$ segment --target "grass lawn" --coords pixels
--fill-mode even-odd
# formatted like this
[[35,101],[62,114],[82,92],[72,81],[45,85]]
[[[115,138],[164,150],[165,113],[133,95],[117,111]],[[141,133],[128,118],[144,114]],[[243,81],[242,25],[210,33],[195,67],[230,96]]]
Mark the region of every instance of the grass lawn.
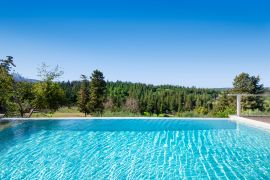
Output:
[[[56,117],[85,117],[84,114],[84,113],[79,112],[77,108],[78,107],[73,107],[67,108],[69,107],[65,107],[61,108],[57,111],[56,112],[51,114],[52,113],[35,113],[31,116],[34,118],[37,117],[35,118],[46,117],[53,117],[51,118]],[[90,115],[89,116],[90,118]]]
[[[160,115],[155,114],[143,113],[145,114],[138,113],[134,113],[127,111],[113,111],[105,110],[103,114],[102,113],[102,117],[207,117],[209,116],[205,115],[198,114],[194,112],[185,112],[178,114],[173,115],[171,114],[158,114]],[[48,113],[42,112],[32,114],[32,118],[48,118],[67,117],[85,117],[84,114],[84,113],[79,112],[77,107],[62,107],[57,111],[51,114],[52,113]],[[96,117],[100,117],[100,115],[99,114],[95,114],[92,116]],[[92,117],[91,115],[87,115],[87,117]]]

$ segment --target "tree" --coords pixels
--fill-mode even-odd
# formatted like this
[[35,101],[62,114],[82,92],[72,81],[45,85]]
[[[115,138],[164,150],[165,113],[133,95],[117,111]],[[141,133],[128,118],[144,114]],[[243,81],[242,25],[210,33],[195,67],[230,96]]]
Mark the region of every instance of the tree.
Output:
[[215,117],[227,117],[231,114],[234,114],[235,112],[236,107],[235,104],[235,98],[231,97],[228,96],[229,92],[230,91],[225,91],[221,93],[220,94],[216,100],[213,104],[214,105],[213,112],[212,112]]
[[8,55],[6,59],[1,59],[0,62],[0,113],[8,113],[14,111],[14,104],[11,100],[13,93],[13,82],[14,82],[13,78],[10,74],[9,72],[10,72],[12,67],[15,67],[15,65],[13,62],[13,57]]
[[54,82],[50,81],[45,81],[47,82],[40,82],[35,84],[34,87],[35,98],[34,101],[35,108],[37,108],[41,110],[49,110],[50,112],[54,112],[60,108],[63,104],[65,100],[64,97],[64,92],[60,85]]
[[48,66],[43,63],[39,69],[38,67],[38,75],[41,77],[42,81],[35,84],[34,87],[35,98],[34,101],[35,108],[46,110],[48,110],[52,112],[54,112],[62,106],[65,101],[65,96],[64,92],[59,83],[54,82],[54,80],[61,76],[63,73],[63,71],[60,71],[58,66],[57,66],[53,69],[49,70],[48,67],[50,66]]
[[195,112],[201,115],[207,115],[208,113],[208,109],[202,106],[198,107],[195,109]]
[[133,113],[135,113],[139,112],[139,104],[137,100],[133,98],[128,98],[125,103],[125,108],[129,111]]
[[85,115],[85,116],[89,113],[89,109],[87,105],[89,102],[89,83],[86,76],[85,75],[81,75],[82,81],[78,96],[78,105],[79,111],[84,113]]
[[21,117],[24,117],[25,113],[29,113],[33,107],[33,102],[35,97],[33,89],[34,84],[27,82],[14,82],[13,85],[13,98],[14,102],[16,102]]
[[109,110],[112,111],[113,109],[114,104],[111,98],[109,98],[109,100],[108,98],[104,104],[104,106],[105,110]]
[[[3,90],[1,94],[4,95],[7,101],[5,106],[7,110],[12,111],[12,113],[15,113],[19,111],[20,116],[23,117],[25,116],[23,115],[31,109],[31,103],[34,97],[32,89],[33,89],[33,87],[32,83],[22,82],[17,82],[9,72],[11,71],[13,67],[16,67],[13,61],[13,57],[8,55],[6,59],[0,60],[1,64],[0,63],[1,69],[1,78],[2,76],[3,80],[1,80],[1,85],[3,85]],[[8,80],[8,83],[4,83],[7,82]]]
[[91,77],[90,90],[90,94],[89,98],[90,98],[88,105],[88,107],[91,113],[102,113],[104,109],[104,103],[106,99],[106,83],[104,79],[103,73],[98,70],[94,70]]
[[42,81],[53,81],[57,79],[63,75],[65,73],[61,70],[60,70],[59,66],[57,64],[54,68],[50,69],[50,66],[49,66],[44,63],[42,63],[40,67],[37,68],[38,72],[38,76],[40,77]]
[[[106,82],[107,100],[104,104],[104,110],[110,110],[116,112],[125,110],[125,104],[127,99],[131,97],[137,101],[139,106],[139,112],[143,114],[145,113],[150,115],[155,114],[162,114],[166,113],[172,114],[183,113],[189,111],[191,114],[196,109],[201,106],[207,108],[209,115],[213,109],[213,104],[216,98],[220,94],[221,90],[210,89],[186,88],[187,87],[164,85],[158,86],[150,85],[139,83],[135,83],[116,81],[118,82]],[[72,100],[72,101],[77,103],[77,98],[82,81],[71,82],[62,82],[61,86],[66,90],[64,91],[71,92],[67,95],[73,97],[76,101]]]
[[[259,76],[255,77],[256,76],[250,76],[250,75],[246,73],[242,73],[235,77],[233,84],[234,88],[232,90],[233,93],[246,94],[261,94],[265,91],[264,90],[263,84],[260,84],[260,78]],[[257,109],[262,110],[264,109],[263,101],[261,97],[254,97],[250,96],[252,97],[243,97],[242,100],[243,109],[245,110],[249,109],[253,110]]]
[[1,59],[0,62],[0,66],[6,70],[8,72],[10,72],[12,68],[12,67],[16,67],[13,61],[13,57],[11,56],[6,56],[6,59]]

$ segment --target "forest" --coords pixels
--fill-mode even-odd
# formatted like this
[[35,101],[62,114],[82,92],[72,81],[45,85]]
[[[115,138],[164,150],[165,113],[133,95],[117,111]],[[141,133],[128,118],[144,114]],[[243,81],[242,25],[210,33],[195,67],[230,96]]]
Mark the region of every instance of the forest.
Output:
[[[57,66],[52,68],[43,63],[37,70],[40,80],[29,80],[22,78],[15,77],[11,72],[16,67],[12,56],[8,56],[0,61],[0,113],[8,117],[30,117],[37,113],[45,115],[53,114],[61,108],[72,109],[82,113],[80,116],[148,116],[171,117],[228,117],[229,114],[235,114],[235,98],[227,95],[231,93],[263,94],[267,91],[261,83],[259,76],[251,76],[246,73],[242,73],[236,76],[233,82],[233,88],[227,89],[212,89],[166,85],[156,85],[118,81],[114,82],[106,81],[103,73],[98,70],[89,73],[89,75],[81,75],[81,81],[75,81],[59,82],[57,79],[62,76],[64,72]],[[265,111],[269,112],[269,99],[263,99],[260,97],[250,97],[242,99],[243,111],[249,110],[256,111]]]

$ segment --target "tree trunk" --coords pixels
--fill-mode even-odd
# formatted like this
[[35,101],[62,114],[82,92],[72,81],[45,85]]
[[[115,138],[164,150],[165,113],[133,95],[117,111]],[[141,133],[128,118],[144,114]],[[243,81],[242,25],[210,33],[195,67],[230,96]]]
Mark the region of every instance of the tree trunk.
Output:
[[20,101],[17,89],[16,82],[13,82],[14,97],[15,102],[19,105],[20,116],[23,118],[24,116],[24,112],[21,101]]
[[30,111],[29,115],[28,116],[29,119],[32,115],[34,111],[34,109],[33,107]]

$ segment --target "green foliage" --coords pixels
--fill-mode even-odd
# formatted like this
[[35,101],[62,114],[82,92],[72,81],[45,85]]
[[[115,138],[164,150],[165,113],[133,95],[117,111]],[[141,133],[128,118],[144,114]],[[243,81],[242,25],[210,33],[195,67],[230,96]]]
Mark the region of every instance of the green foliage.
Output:
[[73,81],[71,82],[69,81],[65,82],[60,82],[59,84],[64,91],[65,93],[65,105],[69,107],[75,106],[78,104],[77,100],[78,102],[78,97],[79,93],[78,93],[81,87],[81,81]]
[[[233,93],[248,94],[261,94],[264,92],[264,88],[262,84],[260,84],[260,78],[258,77],[248,75],[250,74],[245,73],[241,73],[241,74],[235,77],[233,84],[234,87],[232,91]],[[264,109],[263,100],[261,97],[254,97],[250,96],[252,97],[243,97],[242,100],[242,104],[243,110],[251,109],[252,110],[259,109],[257,110],[262,110]]]
[[63,89],[61,87],[59,83],[54,82],[54,80],[62,75],[63,73],[64,72],[60,71],[58,66],[51,70],[48,70],[48,66],[43,63],[39,69],[38,67],[38,73],[40,77],[41,77],[43,81],[39,82],[34,85],[34,91],[35,97],[33,101],[34,107],[40,110],[46,110],[52,112],[54,112],[60,108],[66,102],[65,97],[65,93]]
[[270,112],[270,97],[268,97],[264,102],[264,108],[266,112]]
[[[8,56],[6,60],[0,60],[0,113],[4,112],[11,116],[17,115],[19,111],[21,116],[33,108],[51,113],[59,109],[62,105],[70,107],[77,105],[79,111],[86,115],[90,113],[95,116],[144,116],[167,117],[173,116],[186,117],[206,117],[210,116],[219,117],[228,117],[229,114],[234,114],[236,107],[235,97],[230,97],[226,94],[234,93],[249,94],[260,94],[264,92],[263,86],[260,82],[260,78],[243,73],[235,77],[232,90],[202,89],[193,87],[189,88],[178,86],[163,85],[159,86],[149,85],[140,83],[120,82],[105,82],[102,72],[95,70],[92,74],[90,83],[85,76],[82,76],[82,81],[62,82],[55,82],[56,79],[64,73],[60,71],[58,66],[52,69],[47,69],[50,67],[44,64],[37,70],[42,81],[35,83],[15,82],[9,72],[14,65],[12,56]],[[259,97],[248,97],[243,99],[243,111],[249,113],[260,112],[263,110],[270,111],[270,103],[269,99],[263,100]],[[82,114],[78,112],[72,112],[80,117]],[[59,116],[64,113],[58,112]],[[53,116],[52,113],[47,115]]]
[[40,82],[35,84],[34,87],[35,98],[33,103],[36,108],[39,109],[49,110],[53,112],[55,111],[62,106],[65,101],[64,96],[64,92],[62,88],[61,88],[59,84],[51,81],[46,81],[44,82]]
[[32,83],[24,82],[14,82],[13,87],[13,98],[14,102],[16,102],[18,108],[17,108],[20,113],[20,116],[23,117],[25,113],[29,113],[30,111],[33,107],[33,102],[35,97],[34,93],[33,88],[34,85]]
[[177,116],[180,117],[204,117],[204,115],[196,113],[195,111],[187,111],[185,112],[181,112],[177,113]]
[[[106,88],[107,90],[106,97],[107,95],[106,101],[103,105],[106,111],[115,113],[120,112],[127,111],[135,113],[139,112],[140,114],[144,115],[144,112],[148,112],[146,116],[159,116],[157,115],[165,116],[172,115],[176,116],[178,113],[190,111],[195,111],[196,109],[201,112],[196,112],[196,116],[205,116],[206,108],[208,113],[211,113],[213,109],[213,102],[220,92],[221,91],[209,89],[188,88],[177,86],[156,86],[143,84],[139,83],[135,83],[123,82],[118,81],[116,82],[107,82]],[[61,85],[66,91],[70,92],[70,96],[78,96],[80,87],[83,81],[75,81],[73,82],[62,82]],[[69,104],[73,104],[77,103],[77,100],[70,100]]]
[[108,100],[111,100],[110,107],[114,110],[121,109],[125,108],[126,102],[129,98],[135,99],[138,103],[140,113],[148,112],[150,116],[154,114],[171,114],[176,115],[177,112],[191,111],[199,107],[204,107],[209,113],[213,107],[212,102],[219,92],[214,90],[208,89],[187,88],[183,87],[166,85],[162,86],[146,85],[147,84],[136,83],[122,82],[119,81],[115,82],[107,82]]
[[144,112],[143,115],[146,116],[150,116],[152,115],[148,112]]
[[8,72],[13,68],[11,67],[16,67],[13,61],[13,57],[11,56],[6,56],[6,59],[1,59],[0,62],[0,66],[6,70]]
[[[214,107],[212,113],[213,116],[220,117],[228,117],[228,115],[237,113],[235,112],[236,106],[236,102],[235,97],[230,97],[226,94],[234,93],[232,94],[261,94],[265,91],[262,84],[260,84],[260,79],[259,77],[251,76],[246,73],[242,73],[235,77],[233,84],[233,89],[228,91],[222,92],[214,103]],[[252,97],[242,97],[242,102],[241,102],[243,109],[243,111],[251,110],[253,111],[257,109],[257,110],[261,111],[265,109],[264,103],[262,98],[260,97],[254,97],[250,96]]]
[[[129,111],[121,110],[123,111],[115,111],[105,110],[102,115],[104,117],[138,117],[143,116],[142,114],[138,113],[133,113]],[[100,116],[100,114],[97,115],[93,114],[95,116]]]
[[209,113],[207,108],[203,107],[197,107],[195,110],[196,113],[202,115],[207,115]]
[[255,77],[256,76],[250,76],[250,75],[246,73],[242,73],[235,77],[233,84],[234,88],[233,87],[233,92],[235,93],[260,94],[264,92],[264,89],[262,84],[258,84],[260,83],[260,79],[259,76]]
[[31,105],[30,105],[33,98],[34,97],[32,91],[32,84],[23,82],[17,82],[13,79],[12,75],[9,74],[9,71],[11,71],[12,67],[15,67],[12,56],[7,56],[7,58],[3,60],[0,60],[0,92],[0,111],[2,111],[9,115],[13,114],[15,116],[18,111],[20,112],[20,116],[23,117],[25,112],[30,109]]
[[4,68],[0,66],[0,112],[5,113],[3,112],[7,111],[7,101],[10,99],[12,91],[12,80],[11,76],[9,76],[8,72]]
[[14,110],[14,104],[11,102],[13,93],[13,79],[9,72],[10,71],[12,66],[15,66],[13,62],[13,58],[11,56],[7,56],[7,59],[4,59],[0,60],[0,113],[9,113]]
[[90,89],[90,95],[89,97],[90,99],[88,103],[88,107],[90,112],[93,113],[98,113],[102,114],[102,113],[104,109],[104,105],[106,98],[106,83],[104,79],[103,73],[97,70],[95,70],[92,74],[91,78]]
[[84,113],[85,115],[86,116],[89,112],[88,104],[89,102],[89,83],[85,75],[81,75],[82,81],[78,96],[78,107],[79,111]]
[[232,114],[233,114],[237,113],[235,112],[236,106],[236,102],[235,97],[228,97],[229,91],[225,91],[225,92],[220,93],[218,97],[214,103],[214,107],[212,113],[213,116],[218,117],[227,117]]
[[215,111],[213,114],[213,116],[215,117],[226,118],[230,116],[228,115],[232,115],[236,113],[235,110],[236,109],[231,107],[227,107],[225,108],[223,109],[225,110]]
[[270,114],[270,97],[266,97],[264,100],[264,106],[263,110],[264,109],[263,111],[258,109],[248,109],[242,112],[243,115],[250,116],[255,116],[260,115],[264,116],[262,115],[269,116]]

